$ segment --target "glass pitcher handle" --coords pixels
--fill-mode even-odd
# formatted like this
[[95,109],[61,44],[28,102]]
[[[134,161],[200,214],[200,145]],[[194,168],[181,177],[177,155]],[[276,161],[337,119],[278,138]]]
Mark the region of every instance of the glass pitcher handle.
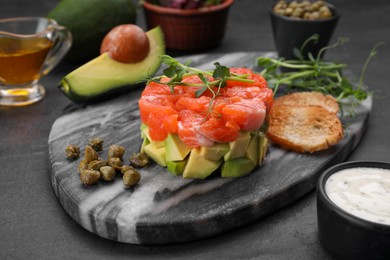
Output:
[[53,46],[50,52],[49,53],[45,63],[45,66],[42,72],[42,76],[47,74],[59,63],[66,54],[72,45],[72,35],[70,31],[66,28],[62,26],[56,26],[52,32],[53,34],[52,38]]

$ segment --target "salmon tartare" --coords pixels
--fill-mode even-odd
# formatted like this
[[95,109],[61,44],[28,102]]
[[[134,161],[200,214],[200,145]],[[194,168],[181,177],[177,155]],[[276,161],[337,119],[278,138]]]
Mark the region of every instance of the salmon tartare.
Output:
[[[199,93],[205,80],[197,75],[184,76],[181,81],[182,85],[178,84],[173,89],[169,85],[170,78],[162,77],[159,82],[150,81],[146,86],[139,101],[139,106],[141,122],[148,130],[147,137],[143,135],[146,146],[151,143],[157,148],[163,147],[163,143],[169,135],[173,136],[186,147],[189,152],[184,156],[209,148],[222,144],[231,145],[238,140],[240,136],[257,134],[265,122],[267,114],[273,104],[273,91],[268,87],[267,83],[263,77],[246,68],[229,68],[230,73],[246,79],[246,81],[227,79],[224,86],[214,86]],[[216,80],[211,76],[206,75],[208,83]],[[250,142],[250,137],[242,150],[247,150]],[[188,158],[184,157],[181,161],[188,163]],[[158,163],[164,167],[166,162]],[[182,166],[184,171],[187,166]]]

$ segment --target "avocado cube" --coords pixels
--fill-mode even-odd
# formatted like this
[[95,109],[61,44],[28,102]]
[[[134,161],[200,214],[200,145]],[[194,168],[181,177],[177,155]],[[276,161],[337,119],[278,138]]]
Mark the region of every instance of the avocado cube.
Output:
[[248,174],[255,168],[256,164],[251,160],[247,158],[243,157],[242,158],[238,158],[231,160],[226,161],[222,164],[221,171],[221,176],[224,177],[240,177],[244,176]]
[[251,139],[248,146],[245,157],[249,159],[256,165],[258,164],[259,158],[259,140],[260,138],[258,134],[256,133],[251,133]]
[[140,126],[141,134],[141,138],[146,139],[144,138],[148,138],[147,134],[144,132],[147,132],[148,134],[149,128],[146,124],[143,124],[143,122]]
[[236,158],[240,158],[245,156],[251,137],[250,132],[240,132],[240,134],[238,138],[234,141],[229,143],[230,149],[230,151],[224,155],[224,160],[226,161],[231,160]]
[[145,153],[145,149],[144,149],[146,145],[150,144],[150,142],[148,138],[144,138],[141,145],[140,151],[141,153]]
[[167,138],[165,140],[166,156],[166,160],[169,161],[181,161],[189,154],[191,150],[186,144],[182,142],[178,136],[179,135],[168,134]]
[[144,147],[144,150],[146,154],[158,164],[163,167],[167,166],[166,165],[166,151],[164,146],[160,147],[155,145],[156,144],[152,142]]
[[217,170],[222,162],[222,159],[218,161],[214,161],[206,159],[200,154],[200,148],[193,148],[190,153],[188,160],[183,173],[183,178],[190,178],[203,179],[207,177],[212,174],[215,170]]
[[182,174],[184,171],[187,161],[188,160],[184,160],[182,161],[167,161],[167,168],[168,172],[172,173],[172,174],[177,176]]
[[153,142],[154,146],[159,147],[164,147],[165,145],[164,141],[154,141],[150,138],[149,131],[149,127],[147,125],[143,124],[141,126],[141,138],[148,139],[152,144]]
[[258,165],[263,165],[263,163],[268,147],[268,138],[264,135],[266,134],[260,133],[259,138],[259,144],[258,142],[259,150],[259,158]]
[[208,147],[202,146],[200,149],[200,155],[204,157],[204,158],[208,160],[217,161],[221,159],[225,154],[229,152],[230,148],[228,143],[216,143],[212,146]]

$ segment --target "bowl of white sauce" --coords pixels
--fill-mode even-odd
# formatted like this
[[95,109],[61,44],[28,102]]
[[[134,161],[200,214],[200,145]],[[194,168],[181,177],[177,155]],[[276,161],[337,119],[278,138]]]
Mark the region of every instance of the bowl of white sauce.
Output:
[[317,184],[317,208],[318,230],[319,239],[324,246],[338,257],[345,259],[390,259],[390,163],[382,162],[360,161],[342,163],[334,166],[325,171],[320,177]]

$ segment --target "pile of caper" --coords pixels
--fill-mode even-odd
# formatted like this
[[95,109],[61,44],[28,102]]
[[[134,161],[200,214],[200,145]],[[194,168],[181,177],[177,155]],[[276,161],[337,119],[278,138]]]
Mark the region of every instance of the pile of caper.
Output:
[[[125,148],[123,146],[115,144],[109,146],[107,160],[100,158],[98,152],[102,151],[103,144],[103,140],[99,138],[93,138],[85,148],[83,157],[78,166],[78,170],[80,174],[80,179],[83,184],[88,185],[95,185],[99,180],[110,181],[114,180],[117,172],[123,173],[123,182],[126,187],[132,187],[138,184],[141,177],[138,171],[134,167],[138,168],[146,166],[149,162],[147,156],[142,153],[132,154],[129,159],[131,165],[123,165],[123,156],[125,152]],[[80,157],[80,149],[77,145],[71,144],[66,147],[66,155],[69,160],[74,160]]]
[[326,19],[332,17],[332,13],[325,0],[310,1],[308,0],[287,2],[286,0],[280,0],[273,8],[273,12],[277,14],[293,18],[300,19],[311,20],[322,19]]

